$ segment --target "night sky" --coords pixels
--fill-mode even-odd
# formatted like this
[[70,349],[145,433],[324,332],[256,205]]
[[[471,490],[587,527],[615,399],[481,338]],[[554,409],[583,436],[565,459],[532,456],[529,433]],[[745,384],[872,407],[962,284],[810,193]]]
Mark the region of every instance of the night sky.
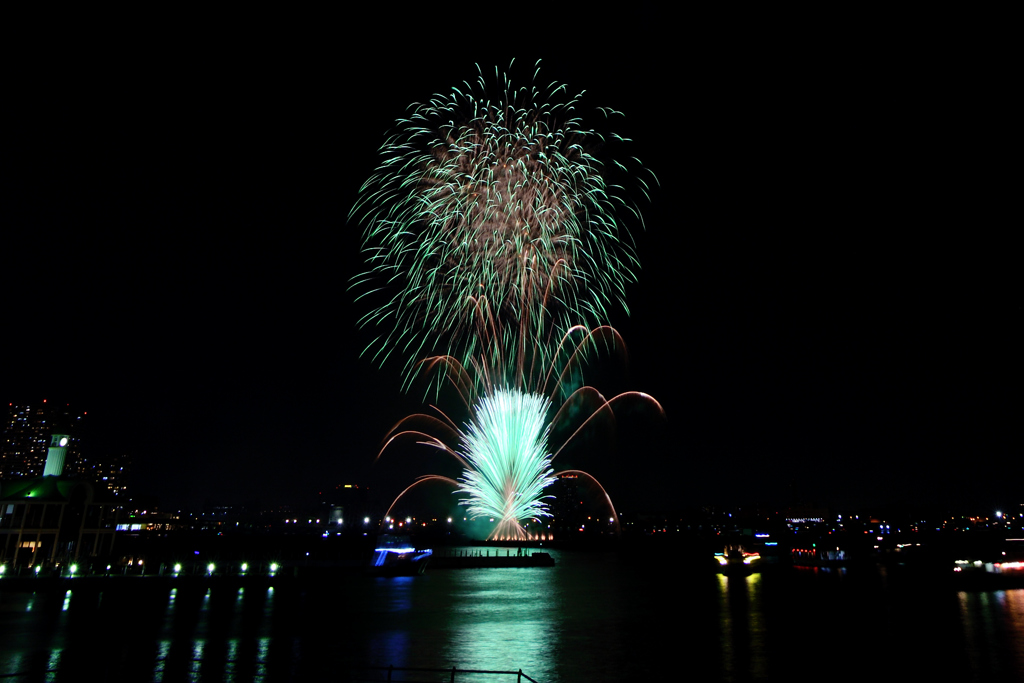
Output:
[[593,467],[622,509],[671,508],[697,504],[800,501],[847,506],[895,503],[998,506],[1023,504],[1021,277],[1011,209],[1011,98],[996,46],[976,37],[929,33],[924,26],[824,21],[815,30],[748,19],[664,15],[640,10],[629,16],[594,16],[578,27],[569,16],[518,41],[513,31],[449,25],[454,16],[434,16],[405,29],[344,16],[143,22],[132,32],[25,27],[24,48],[5,66],[7,123],[0,163],[0,277],[3,283],[0,396],[5,401],[66,401],[89,413],[84,450],[131,452],[135,463],[134,492],[158,496],[163,507],[260,500],[263,505],[306,501],[326,486],[371,479],[370,464],[386,430],[421,401],[400,391],[399,365],[376,366],[358,355],[371,336],[354,323],[363,312],[346,288],[360,268],[360,226],[346,220],[359,187],[377,165],[377,147],[407,105],[475,77],[477,69],[543,59],[541,76],[586,91],[582,116],[606,105],[626,113],[616,131],[634,139],[633,152],[660,178],[642,228],[633,225],[642,270],[627,294],[631,310],[612,319],[630,347],[627,388],[649,392],[665,406],[666,420],[630,416],[616,433],[614,456],[596,455]]

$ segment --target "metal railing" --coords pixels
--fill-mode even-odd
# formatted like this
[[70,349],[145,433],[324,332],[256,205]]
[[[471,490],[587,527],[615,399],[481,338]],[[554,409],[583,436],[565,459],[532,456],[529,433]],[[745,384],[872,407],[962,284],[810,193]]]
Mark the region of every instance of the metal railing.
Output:
[[[446,679],[452,683],[456,683],[456,674],[472,674],[495,675],[516,676],[516,683],[526,681],[530,683],[539,683],[520,669],[516,671],[506,671],[459,669],[455,667],[443,668],[401,667],[389,666],[387,667],[365,667],[358,670],[364,672],[380,672],[382,676],[386,671],[386,678],[366,678],[355,676],[350,679],[351,683],[379,683],[387,681],[392,681],[404,683],[435,683],[438,679],[429,682],[417,681],[404,677],[404,673],[427,673],[450,674],[450,678]],[[402,678],[392,678],[395,672],[402,674]]]

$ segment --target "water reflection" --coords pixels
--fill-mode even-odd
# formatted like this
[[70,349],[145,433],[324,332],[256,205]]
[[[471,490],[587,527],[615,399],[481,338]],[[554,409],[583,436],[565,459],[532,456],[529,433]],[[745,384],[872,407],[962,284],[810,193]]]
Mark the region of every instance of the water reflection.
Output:
[[958,598],[966,645],[966,650],[972,670],[989,672],[1024,679],[1024,588],[1005,591],[968,592],[960,591]]
[[485,569],[453,573],[452,611],[453,617],[446,647],[451,663],[462,668],[513,670],[521,668],[535,678],[545,681],[552,680],[551,653],[560,649],[560,602],[550,588],[551,573],[532,569]]
[[153,681],[157,683],[161,683],[163,679],[165,667],[165,663],[170,650],[170,641],[164,640],[157,643],[156,659],[153,674]]
[[441,570],[412,578],[355,577],[308,585],[286,583],[274,588],[235,584],[143,583],[101,590],[83,585],[36,594],[0,592],[0,675],[19,681],[71,680],[86,670],[106,679],[176,681],[346,680],[348,668],[381,665],[519,670],[544,683],[669,679],[679,674],[695,680],[784,680],[795,672],[838,672],[838,678],[868,680],[873,674],[940,679],[951,676],[1024,681],[1024,590],[957,593],[943,586],[892,580],[882,585],[874,574],[814,572],[728,576],[696,572],[681,575],[672,565],[654,566],[599,554],[563,555],[554,569]]
[[761,574],[754,573],[747,575],[718,575],[719,607],[719,627],[721,647],[721,670],[725,681],[753,676],[757,680],[767,675],[767,654],[765,638],[766,629],[761,586]]
[[[414,583],[419,577],[379,577],[374,579],[374,588],[383,598],[380,602],[380,608],[383,612],[398,616],[398,623],[405,623],[413,615],[407,614],[411,611],[413,602],[412,595]],[[373,664],[377,666],[408,666],[406,658],[411,646],[410,632],[405,628],[388,628],[370,636],[368,650],[375,654]]]

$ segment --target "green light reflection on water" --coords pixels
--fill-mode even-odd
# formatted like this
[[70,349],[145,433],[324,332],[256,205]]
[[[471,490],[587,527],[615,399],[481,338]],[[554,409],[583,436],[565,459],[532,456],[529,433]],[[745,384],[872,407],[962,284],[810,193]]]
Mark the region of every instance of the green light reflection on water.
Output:
[[536,679],[547,682],[554,680],[552,652],[559,648],[560,620],[558,600],[550,588],[551,574],[546,570],[528,569],[488,569],[458,572],[451,597],[453,601],[451,635],[448,645],[450,661],[462,668],[514,670],[521,669]]

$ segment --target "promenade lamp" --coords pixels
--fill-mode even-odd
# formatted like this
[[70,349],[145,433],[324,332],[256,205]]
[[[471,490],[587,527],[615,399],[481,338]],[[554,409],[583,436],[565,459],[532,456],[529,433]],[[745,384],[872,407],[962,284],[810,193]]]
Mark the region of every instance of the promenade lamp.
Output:
[[6,565],[0,565],[0,576],[3,576],[6,572]]
[[247,572],[248,568],[248,564],[244,562],[241,565],[241,573],[244,574]]
[[214,573],[215,569],[215,564],[211,562],[207,565],[207,569],[208,575],[212,575]]
[[274,562],[273,561],[270,565],[270,575],[272,576],[277,572],[279,567],[278,563]]
[[77,564],[71,564],[69,568],[70,576],[73,577],[76,573],[78,569],[78,568]]
[[173,568],[174,575],[178,575],[182,571],[182,567],[181,563],[176,563]]
[[35,574],[38,576],[40,572],[41,566],[42,565],[36,565],[34,569]]

